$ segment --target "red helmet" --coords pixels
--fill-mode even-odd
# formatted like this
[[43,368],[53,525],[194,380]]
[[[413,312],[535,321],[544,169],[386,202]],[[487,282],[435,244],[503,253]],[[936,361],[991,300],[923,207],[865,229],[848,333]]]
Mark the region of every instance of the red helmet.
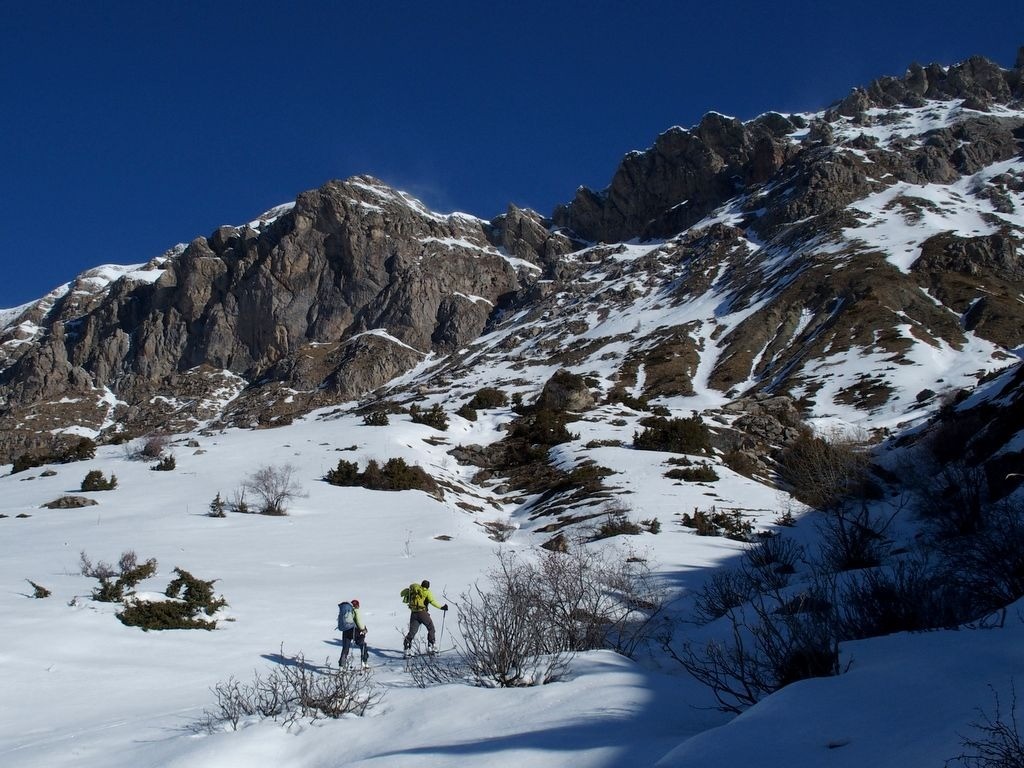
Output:
[[361,605],[358,599],[352,599],[350,603],[354,606],[353,607],[357,608]]

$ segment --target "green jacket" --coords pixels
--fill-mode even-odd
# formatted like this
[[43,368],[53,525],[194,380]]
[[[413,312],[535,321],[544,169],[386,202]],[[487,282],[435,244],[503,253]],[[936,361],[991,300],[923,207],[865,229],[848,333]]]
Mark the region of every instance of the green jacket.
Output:
[[428,603],[438,608],[442,607],[433,594],[430,589],[414,583],[402,590],[400,594],[403,600],[412,612],[417,612],[427,610]]

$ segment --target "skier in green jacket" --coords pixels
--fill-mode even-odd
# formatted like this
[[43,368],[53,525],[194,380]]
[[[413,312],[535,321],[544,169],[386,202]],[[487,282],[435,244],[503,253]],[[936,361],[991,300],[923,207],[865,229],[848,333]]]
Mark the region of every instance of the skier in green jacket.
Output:
[[426,626],[427,631],[428,653],[437,653],[434,625],[427,606],[432,605],[443,611],[448,611],[448,605],[439,603],[429,588],[430,584],[429,580],[424,580],[419,584],[412,583],[400,593],[403,600],[411,611],[410,618],[409,630],[404,639],[404,653],[407,658],[411,653],[412,642],[421,625]]

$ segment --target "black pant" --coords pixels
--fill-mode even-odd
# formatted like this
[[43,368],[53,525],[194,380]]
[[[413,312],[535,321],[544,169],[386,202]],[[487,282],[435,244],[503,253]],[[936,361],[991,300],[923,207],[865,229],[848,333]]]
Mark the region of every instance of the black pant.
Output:
[[412,611],[410,619],[409,631],[404,640],[404,649],[411,649],[412,642],[421,625],[427,627],[427,640],[429,645],[435,645],[435,630],[433,622],[428,610],[425,609],[421,611]]
[[367,664],[369,655],[365,639],[366,634],[365,631],[358,631],[354,628],[343,631],[342,637],[343,641],[342,650],[339,662],[339,666],[344,666],[348,657],[350,648],[353,641],[361,650],[361,661]]

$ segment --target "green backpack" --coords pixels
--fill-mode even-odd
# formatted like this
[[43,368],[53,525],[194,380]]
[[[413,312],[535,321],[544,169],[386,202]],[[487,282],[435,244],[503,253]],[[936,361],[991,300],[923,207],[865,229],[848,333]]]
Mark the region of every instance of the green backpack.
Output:
[[404,603],[413,611],[422,611],[426,606],[425,590],[419,583],[412,583],[400,593]]

